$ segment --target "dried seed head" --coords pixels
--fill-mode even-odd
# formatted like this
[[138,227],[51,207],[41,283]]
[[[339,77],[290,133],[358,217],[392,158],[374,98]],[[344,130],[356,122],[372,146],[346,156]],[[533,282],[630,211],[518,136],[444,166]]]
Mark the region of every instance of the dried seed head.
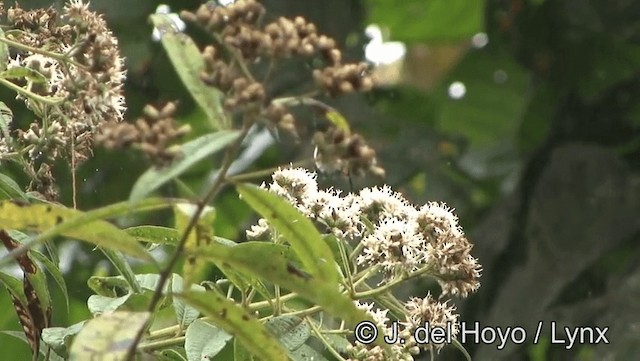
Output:
[[345,174],[356,175],[362,175],[369,173],[378,176],[384,176],[384,170],[378,165],[375,150],[367,145],[359,134],[347,134],[344,130],[333,127],[324,132],[317,132],[314,138],[314,142],[316,149],[314,154],[316,165],[322,172],[329,172],[340,171]]
[[95,139],[98,143],[108,149],[120,149],[133,148],[141,150],[155,165],[160,166],[166,165],[180,155],[179,150],[174,146],[170,146],[172,142],[186,134],[190,130],[188,126],[183,126],[178,128],[173,118],[173,116],[177,108],[175,103],[170,102],[159,108],[149,105],[145,106],[143,113],[143,117],[139,118],[133,123],[109,123]]

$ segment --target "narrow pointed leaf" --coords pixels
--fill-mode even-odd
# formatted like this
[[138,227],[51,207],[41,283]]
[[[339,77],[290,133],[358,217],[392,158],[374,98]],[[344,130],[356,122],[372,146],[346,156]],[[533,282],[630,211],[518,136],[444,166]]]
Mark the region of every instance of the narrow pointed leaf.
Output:
[[164,244],[178,245],[180,237],[179,232],[174,228],[158,226],[139,226],[123,229],[126,233],[134,237],[140,242]]
[[36,230],[46,232],[35,238],[33,242],[41,242],[56,235],[61,235],[87,242],[109,249],[118,250],[136,257],[148,260],[153,260],[144,249],[135,239],[108,222],[87,220],[85,213],[61,206],[52,204],[19,205],[15,203],[5,201],[0,203],[0,224],[7,228]]
[[[276,247],[272,244],[260,242],[242,243],[234,247],[228,247],[215,243],[208,249],[201,252],[201,256],[211,259],[215,263],[227,266],[257,278],[277,284],[284,288],[297,293],[302,297],[318,305],[331,314],[344,320],[349,327],[355,327],[357,323],[365,320],[374,321],[366,312],[357,308],[350,298],[346,295],[341,293],[337,285],[310,274],[298,268],[289,256],[287,258],[287,248],[283,246]],[[376,343],[385,347],[381,337],[377,338]],[[380,335],[384,334],[382,330],[378,330]]]
[[27,301],[23,291],[22,282],[18,279],[12,276],[2,272],[0,272],[0,282],[8,291],[11,296],[16,300],[21,303],[26,305]]
[[125,257],[120,251],[112,250],[101,247],[100,249],[103,253],[109,260],[128,283],[134,293],[141,293],[142,290],[136,279],[135,275],[129,263],[125,258]]
[[275,338],[266,330],[264,325],[257,320],[250,314],[231,300],[216,292],[211,291],[209,292],[188,292],[178,296],[197,309],[211,319],[213,323],[235,337],[249,352],[266,361],[288,360],[286,352]]
[[[14,306],[32,349],[33,354],[37,354],[40,350],[40,342],[42,330],[50,326],[52,308],[52,304],[46,277],[44,273],[40,268],[32,259],[30,253],[20,255],[15,259],[23,272],[23,289],[26,303],[22,303],[14,299]],[[9,252],[19,247],[20,243],[4,230],[0,230],[0,240]]]
[[69,306],[69,299],[67,286],[63,276],[59,268],[52,261],[39,251],[33,250],[30,252],[34,259],[41,263],[47,271],[52,277],[62,292],[66,307],[68,312]]
[[[0,173],[0,199],[19,199],[26,200],[27,198],[24,192],[20,188],[18,184],[5,174]],[[0,113],[0,130],[1,130],[3,119]]]
[[[187,254],[183,266],[183,276],[185,284],[188,289],[190,284],[197,283],[203,280],[209,267],[208,263],[200,259],[196,256],[200,250],[206,249],[214,240],[213,222],[215,218],[215,209],[207,206],[202,212],[194,227],[189,234],[186,240],[184,248]],[[196,205],[188,204],[177,204],[174,208],[175,226],[179,233],[184,233],[197,209]]]
[[236,131],[219,131],[219,132],[207,134],[182,145],[182,157],[170,165],[161,169],[154,167],[148,170],[137,180],[132,189],[130,196],[130,202],[137,202],[169,181],[180,175],[196,163],[221,150],[238,137],[239,133]]
[[247,184],[237,186],[238,191],[242,198],[284,236],[290,244],[305,268],[305,271],[316,277],[337,285],[339,277],[336,264],[331,250],[311,221],[285,200],[275,194],[254,185]]
[[[37,204],[28,204],[9,201],[0,201],[0,222],[4,227],[18,229],[33,229],[43,232],[24,247],[31,247],[60,235],[85,241],[110,249],[119,250],[126,254],[147,260],[154,261],[147,252],[130,236],[110,223],[101,220],[135,213],[152,211],[170,207],[172,203],[169,199],[151,198],[140,202],[133,206],[128,202],[123,202],[86,212],[82,212],[51,203]],[[12,260],[15,255],[11,253],[0,259],[0,266]]]
[[207,85],[202,81],[200,76],[205,69],[205,62],[199,49],[192,39],[186,34],[176,31],[173,27],[173,22],[166,14],[155,14],[150,17],[152,22],[161,34],[161,42],[180,78],[188,91],[199,106],[203,109],[207,116],[210,123],[214,129],[227,129],[229,125],[223,110],[221,102],[222,93],[217,89]]

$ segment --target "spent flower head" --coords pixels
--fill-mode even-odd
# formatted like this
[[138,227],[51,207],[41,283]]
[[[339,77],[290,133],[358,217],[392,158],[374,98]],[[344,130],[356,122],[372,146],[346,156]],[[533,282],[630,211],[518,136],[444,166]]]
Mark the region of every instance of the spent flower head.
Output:
[[[118,43],[102,16],[89,10],[88,4],[80,0],[69,0],[61,13],[52,7],[45,9],[24,10],[17,4],[7,10],[7,28],[13,30],[5,33],[8,40],[19,45],[13,46],[10,42],[7,66],[8,79],[20,88],[17,98],[22,99],[38,118],[29,127],[27,131],[17,130],[19,137],[11,140],[3,133],[4,147],[0,146],[0,150],[8,151],[12,148],[30,147],[26,161],[27,171],[34,181],[32,185],[41,188],[44,183],[55,185],[49,172],[41,172],[42,164],[47,163],[50,167],[57,158],[69,159],[73,168],[92,155],[93,138],[105,123],[122,121],[126,107],[122,89],[125,78],[124,61],[120,54]],[[47,174],[47,178],[39,179],[38,174]],[[54,189],[48,189],[46,193],[55,194]]]
[[[406,327],[402,336],[409,336],[414,334],[416,328],[423,327],[428,323],[430,327],[438,327],[449,331],[454,339],[459,332],[458,314],[456,312],[455,306],[448,304],[448,301],[441,302],[433,298],[430,293],[423,298],[415,297],[410,298],[405,304],[406,314],[406,320],[402,323]],[[439,344],[427,343],[428,344],[418,345],[420,348],[439,351],[446,345],[443,343]],[[406,346],[409,347],[415,346],[415,340],[411,338]]]

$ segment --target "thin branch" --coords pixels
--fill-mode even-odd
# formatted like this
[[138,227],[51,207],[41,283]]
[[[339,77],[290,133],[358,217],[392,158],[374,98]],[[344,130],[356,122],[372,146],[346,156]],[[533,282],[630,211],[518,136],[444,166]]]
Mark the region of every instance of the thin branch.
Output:
[[0,84],[5,86],[27,97],[46,104],[51,105],[55,105],[65,100],[63,99],[65,98],[46,97],[36,94],[21,87],[3,78],[0,78]]
[[31,52],[35,54],[39,54],[59,61],[65,63],[69,63],[86,70],[86,66],[82,65],[71,59],[65,54],[58,53],[49,51],[39,48],[32,47],[9,39],[5,37],[0,37],[0,42],[7,44],[9,46],[25,51]]
[[[239,149],[251,126],[250,122],[245,122],[242,130],[238,138],[228,147],[221,167],[220,174],[207,193],[199,203],[184,232],[183,233],[174,253],[168,264],[160,274],[157,286],[148,308],[149,312],[154,312],[159,302],[162,298],[163,290],[173,270],[179,259],[183,254],[186,242],[191,232],[195,227],[202,213],[209,202],[213,199],[224,183],[225,176],[229,169],[235,156]],[[133,361],[136,353],[137,347],[147,327],[142,327],[138,333],[130,346],[125,360]]]

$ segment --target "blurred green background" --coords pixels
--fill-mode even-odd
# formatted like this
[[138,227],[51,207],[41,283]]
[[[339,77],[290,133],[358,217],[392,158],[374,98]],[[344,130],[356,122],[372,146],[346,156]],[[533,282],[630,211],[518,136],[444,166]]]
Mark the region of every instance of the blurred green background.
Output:
[[[405,43],[407,51],[403,63],[387,85],[365,95],[355,95],[331,101],[377,150],[387,174],[386,182],[399,190],[417,205],[433,199],[455,207],[484,269],[480,291],[458,305],[464,321],[503,327],[522,327],[528,332],[526,343],[497,350],[497,345],[465,344],[475,360],[638,360],[640,345],[640,2],[632,0],[273,0],[264,2],[271,17],[302,14],[343,45],[348,60],[363,60],[366,25],[377,23],[388,39]],[[134,120],[146,103],[180,100],[179,120],[197,125],[204,120],[178,79],[160,45],[151,41],[152,28],[146,19],[160,1],[93,0],[90,7],[104,14],[120,43],[127,62],[127,117]],[[89,209],[126,199],[134,181],[148,166],[135,154],[98,151],[78,171],[80,208]],[[88,317],[86,279],[103,266],[98,255],[87,248],[67,246],[66,276],[72,303],[67,313],[53,285],[58,307],[54,311],[54,326],[67,326]],[[255,218],[229,189],[217,200],[216,234],[237,240]],[[549,327],[551,320],[562,326],[607,326],[610,344],[565,346],[552,343]],[[303,136],[301,144],[286,140],[271,147],[248,170],[253,170],[288,162],[310,155],[313,149]],[[15,360],[29,359],[27,345],[0,333],[1,352]],[[0,329],[20,330],[6,291],[0,293]],[[270,84],[282,94],[291,93],[309,79],[301,78],[297,68]],[[320,176],[321,183],[355,189],[381,182],[371,179],[352,179],[352,184],[338,177]],[[196,189],[212,168],[211,163],[204,163],[189,173],[185,180]],[[30,123],[29,114],[2,88],[0,98],[12,106],[18,122]],[[57,169],[63,204],[71,204],[69,170]],[[198,8],[200,1],[165,1],[174,11]],[[424,281],[402,291],[420,296],[437,287]],[[444,360],[462,360],[460,352],[446,349],[439,356]],[[539,344],[531,343],[539,320],[546,322]],[[52,5],[46,1],[25,0],[19,3],[26,8]],[[9,167],[2,171],[27,184],[19,169]],[[187,29],[196,39],[206,39],[200,32]],[[164,194],[175,195],[175,189],[167,188]]]

